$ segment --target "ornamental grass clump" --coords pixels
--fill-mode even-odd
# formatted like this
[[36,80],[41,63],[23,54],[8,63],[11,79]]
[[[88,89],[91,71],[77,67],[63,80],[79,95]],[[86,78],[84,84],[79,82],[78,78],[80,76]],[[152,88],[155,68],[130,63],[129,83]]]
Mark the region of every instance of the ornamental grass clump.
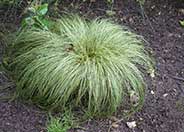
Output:
[[11,60],[8,66],[9,70],[11,70],[17,83],[17,92],[19,96],[24,99],[33,101],[43,107],[59,110],[66,106],[71,105],[72,107],[81,106],[87,111],[95,113],[108,112],[112,113],[118,108],[124,99],[124,98],[130,91],[134,91],[138,97],[138,101],[136,107],[141,105],[144,101],[145,85],[142,72],[145,70],[150,70],[152,67],[152,62],[144,47],[144,40],[139,36],[131,32],[125,28],[108,20],[98,19],[90,21],[85,20],[82,18],[74,16],[76,17],[64,17],[55,23],[55,30],[49,31],[38,30],[38,31],[29,30],[25,31],[18,35],[12,44],[10,45],[9,56]]

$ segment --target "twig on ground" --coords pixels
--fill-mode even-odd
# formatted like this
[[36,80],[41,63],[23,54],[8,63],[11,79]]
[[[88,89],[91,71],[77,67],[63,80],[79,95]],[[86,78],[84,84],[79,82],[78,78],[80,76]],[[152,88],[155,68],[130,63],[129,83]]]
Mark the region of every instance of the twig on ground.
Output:
[[184,81],[184,78],[175,76],[171,76],[172,78],[180,81]]

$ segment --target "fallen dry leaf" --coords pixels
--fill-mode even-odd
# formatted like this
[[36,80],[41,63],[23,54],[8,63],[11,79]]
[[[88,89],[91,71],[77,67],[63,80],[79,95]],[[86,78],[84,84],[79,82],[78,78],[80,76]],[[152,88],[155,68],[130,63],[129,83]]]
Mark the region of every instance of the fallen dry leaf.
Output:
[[120,126],[118,124],[114,122],[113,124],[112,122],[112,127],[114,128],[118,128]]

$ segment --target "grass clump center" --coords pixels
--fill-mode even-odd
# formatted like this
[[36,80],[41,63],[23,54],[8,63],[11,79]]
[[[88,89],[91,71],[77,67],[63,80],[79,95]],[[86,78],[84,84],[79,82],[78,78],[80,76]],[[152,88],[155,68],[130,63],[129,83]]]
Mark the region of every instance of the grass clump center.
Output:
[[88,111],[95,113],[107,112],[111,113],[117,110],[124,99],[125,95],[132,91],[134,91],[138,97],[138,102],[135,107],[141,106],[144,100],[145,85],[144,81],[142,71],[152,69],[152,62],[144,47],[144,40],[139,36],[131,32],[125,28],[108,20],[99,19],[88,21],[76,16],[71,17],[64,17],[56,22],[55,26],[55,30],[49,31],[37,30],[39,31],[32,30],[28,30],[21,33],[9,47],[10,49],[7,55],[11,60],[8,65],[8,69],[15,75],[14,78],[17,84],[17,92],[19,96],[25,99],[30,100],[44,107],[54,109],[60,109],[68,105],[77,106],[81,106]]

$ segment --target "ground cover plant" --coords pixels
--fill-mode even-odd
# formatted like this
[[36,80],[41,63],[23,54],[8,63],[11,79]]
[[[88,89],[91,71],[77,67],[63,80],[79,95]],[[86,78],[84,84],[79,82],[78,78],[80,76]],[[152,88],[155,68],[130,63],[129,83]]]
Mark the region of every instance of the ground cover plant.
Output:
[[11,43],[8,56],[10,60],[8,65],[8,69],[13,72],[17,85],[17,94],[21,97],[27,100],[31,99],[34,102],[44,107],[51,109],[60,109],[68,105],[77,106],[83,106],[88,112],[96,114],[96,113],[100,114],[104,112],[111,113],[115,112],[122,102],[125,96],[134,93],[136,94],[137,98],[132,107],[138,108],[143,104],[144,98],[145,85],[141,69],[144,70],[153,70],[152,66],[152,62],[147,52],[144,47],[144,41],[142,37],[131,32],[125,28],[107,20],[98,20],[88,21],[75,15],[64,17],[55,24],[57,30],[52,31],[38,30],[27,30],[16,36],[15,41]]
[[50,115],[50,118],[47,124],[47,131],[50,132],[65,132],[74,126],[74,118],[71,112],[69,111],[64,111],[62,115],[61,113],[61,116],[57,117],[54,117]]

